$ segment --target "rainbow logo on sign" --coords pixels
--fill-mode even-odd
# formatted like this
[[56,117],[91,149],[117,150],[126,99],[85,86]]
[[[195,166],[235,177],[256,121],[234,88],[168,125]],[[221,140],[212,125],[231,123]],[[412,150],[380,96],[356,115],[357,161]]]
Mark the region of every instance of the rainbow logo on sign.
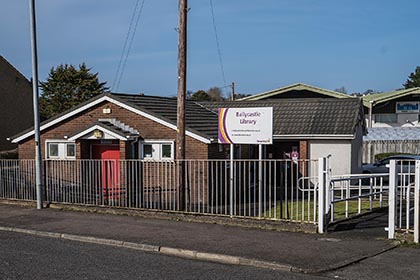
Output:
[[226,118],[229,108],[219,108],[218,111],[218,137],[219,143],[230,144],[232,144],[232,141],[229,136],[227,131],[226,124]]

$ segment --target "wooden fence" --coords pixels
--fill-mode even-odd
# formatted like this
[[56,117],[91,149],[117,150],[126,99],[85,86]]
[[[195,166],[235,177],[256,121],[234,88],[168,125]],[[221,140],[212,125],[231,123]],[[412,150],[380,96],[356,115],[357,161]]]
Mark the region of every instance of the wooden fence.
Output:
[[373,141],[363,141],[363,163],[375,163],[375,155],[385,153],[401,153],[420,154],[420,140],[377,140]]

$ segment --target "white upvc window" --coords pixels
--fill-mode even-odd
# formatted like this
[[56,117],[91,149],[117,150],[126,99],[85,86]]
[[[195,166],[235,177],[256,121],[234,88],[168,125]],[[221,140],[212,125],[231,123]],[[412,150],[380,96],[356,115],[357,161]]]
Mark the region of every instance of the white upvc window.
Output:
[[141,159],[152,160],[173,160],[174,158],[174,141],[162,140],[146,140],[142,142],[140,142],[140,157]]
[[65,141],[61,140],[47,140],[46,143],[46,158],[51,159],[75,159],[76,155],[76,146],[74,142]]

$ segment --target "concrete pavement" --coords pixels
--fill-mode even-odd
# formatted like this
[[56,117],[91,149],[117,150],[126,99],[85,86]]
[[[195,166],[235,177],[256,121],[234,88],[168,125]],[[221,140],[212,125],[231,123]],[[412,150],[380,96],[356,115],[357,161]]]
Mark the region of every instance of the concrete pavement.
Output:
[[14,205],[0,203],[0,229],[74,240],[118,246],[194,259],[215,261],[224,263],[239,264],[309,273],[318,273],[334,270],[369,258],[395,248],[395,243],[386,239],[386,233],[383,228],[375,229],[356,229],[345,231],[338,231],[322,235],[314,234],[275,231],[202,223],[158,219],[130,216],[68,211],[48,208],[39,211],[33,207]]

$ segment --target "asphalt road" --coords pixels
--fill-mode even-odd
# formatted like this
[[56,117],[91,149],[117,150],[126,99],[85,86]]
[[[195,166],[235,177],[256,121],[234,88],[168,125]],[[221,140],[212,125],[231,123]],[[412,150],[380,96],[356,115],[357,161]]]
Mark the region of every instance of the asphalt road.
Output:
[[38,237],[24,234],[0,231],[0,279],[324,279],[316,276],[240,266],[226,265],[214,263],[194,261],[156,254],[121,248],[43,237]]
[[417,245],[410,247],[401,247],[365,260],[360,262],[326,274],[328,276],[337,279],[370,279],[393,280],[398,279],[411,280],[416,280],[420,279],[420,271],[419,267],[420,249]]

